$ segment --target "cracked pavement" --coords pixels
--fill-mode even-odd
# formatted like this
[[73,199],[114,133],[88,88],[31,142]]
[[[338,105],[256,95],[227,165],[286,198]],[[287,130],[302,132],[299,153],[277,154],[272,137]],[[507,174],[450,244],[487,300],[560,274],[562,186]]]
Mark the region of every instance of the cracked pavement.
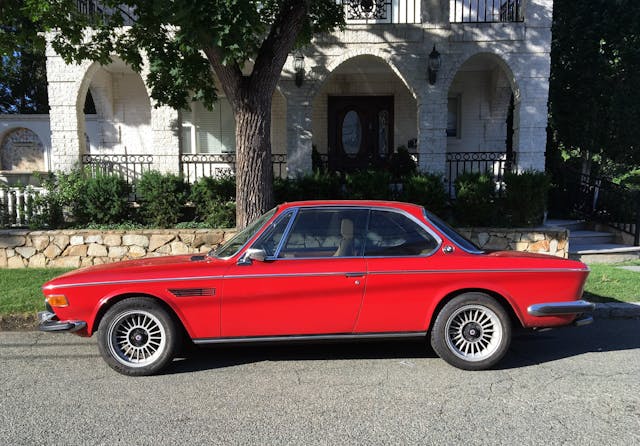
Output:
[[177,360],[163,376],[128,378],[109,369],[98,354],[95,338],[28,332],[0,332],[0,442],[4,444],[129,444],[152,445],[184,443],[201,444],[444,444],[474,443],[534,445],[581,444],[640,445],[640,319],[607,320],[599,319],[592,326],[518,335],[499,369],[482,372],[466,372],[452,368],[436,357],[432,350],[420,342],[386,342],[313,345],[220,347],[198,350],[185,359]]

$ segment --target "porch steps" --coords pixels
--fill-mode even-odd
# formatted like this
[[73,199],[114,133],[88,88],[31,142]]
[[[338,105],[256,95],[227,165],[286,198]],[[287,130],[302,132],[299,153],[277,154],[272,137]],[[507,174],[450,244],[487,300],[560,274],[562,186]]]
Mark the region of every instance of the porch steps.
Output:
[[588,230],[588,223],[580,220],[546,220],[545,226],[562,227],[569,229],[569,258],[581,261],[587,263],[614,263],[632,260],[636,260],[640,258],[640,246],[636,246],[620,244],[615,242],[615,235],[608,232]]

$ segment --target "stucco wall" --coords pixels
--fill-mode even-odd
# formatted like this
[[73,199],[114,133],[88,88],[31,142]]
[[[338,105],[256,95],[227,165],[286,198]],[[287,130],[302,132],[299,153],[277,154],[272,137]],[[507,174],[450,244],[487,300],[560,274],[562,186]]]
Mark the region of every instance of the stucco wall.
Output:
[[[49,267],[60,267],[77,268],[83,266],[96,265],[130,259],[168,255],[206,253],[234,235],[236,230],[168,230],[110,231],[81,230],[41,231],[9,230],[0,231],[0,268]],[[486,250],[497,250],[510,249],[528,252],[545,253],[567,258],[568,254],[568,232],[564,229],[486,229],[461,229],[462,233]]]

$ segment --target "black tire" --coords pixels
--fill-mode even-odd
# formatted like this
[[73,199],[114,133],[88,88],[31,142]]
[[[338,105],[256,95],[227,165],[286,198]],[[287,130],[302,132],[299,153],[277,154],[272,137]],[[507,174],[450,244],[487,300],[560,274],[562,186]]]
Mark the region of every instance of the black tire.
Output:
[[511,340],[511,322],[509,316],[502,305],[490,296],[476,292],[468,292],[454,298],[445,305],[438,314],[431,330],[431,345],[437,355],[451,365],[464,370],[482,370],[492,367],[502,359],[508,350]]
[[100,323],[98,334],[98,345],[100,353],[109,366],[121,374],[132,376],[143,376],[158,373],[172,361],[181,344],[181,329],[177,326],[171,314],[151,298],[143,297],[132,297],[117,303],[109,309]]

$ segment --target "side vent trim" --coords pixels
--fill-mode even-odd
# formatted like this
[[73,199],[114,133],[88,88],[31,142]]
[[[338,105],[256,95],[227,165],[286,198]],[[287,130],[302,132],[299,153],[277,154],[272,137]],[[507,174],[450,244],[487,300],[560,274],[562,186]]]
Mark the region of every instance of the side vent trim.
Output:
[[194,297],[215,296],[216,294],[216,288],[180,288],[178,289],[169,289],[170,293],[177,297]]

